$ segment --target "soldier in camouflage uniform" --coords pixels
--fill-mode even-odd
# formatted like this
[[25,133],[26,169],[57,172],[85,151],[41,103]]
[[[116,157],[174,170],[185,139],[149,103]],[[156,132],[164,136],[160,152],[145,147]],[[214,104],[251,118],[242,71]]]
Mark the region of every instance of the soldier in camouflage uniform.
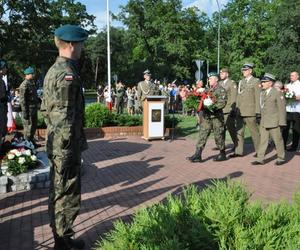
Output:
[[34,71],[33,67],[29,67],[24,70],[25,79],[21,84],[19,88],[20,94],[20,102],[22,113],[23,124],[24,130],[24,137],[25,139],[31,141],[36,147],[39,146],[35,143],[34,138],[35,132],[37,127],[37,123],[38,117],[37,119],[38,105],[39,103],[37,93],[37,89],[34,82],[33,83]]
[[49,208],[50,225],[54,234],[55,244],[54,249],[80,249],[84,248],[84,240],[73,239],[74,232],[72,228],[73,223],[79,212],[81,199],[81,152],[87,149],[87,143],[83,129],[84,115],[84,99],[82,81],[79,75],[79,67],[78,62],[80,58],[83,46],[83,42],[87,39],[88,35],[84,29],[74,25],[65,25],[55,30],[55,44],[59,51],[59,56],[47,73],[44,82],[44,93],[42,105],[42,110],[45,114],[47,126],[47,152],[50,163],[50,173]]
[[139,107],[142,111],[143,109],[143,103],[147,96],[159,95],[159,91],[160,92],[158,88],[155,84],[150,81],[151,77],[151,74],[149,70],[146,70],[142,73],[144,73],[144,78],[145,80],[138,83],[137,92],[137,100],[139,104]]
[[212,93],[215,98],[214,106],[213,110],[209,109],[203,101],[203,120],[200,127],[199,133],[199,137],[198,141],[196,145],[196,150],[195,154],[186,158],[192,162],[202,162],[202,158],[201,155],[212,129],[214,133],[215,142],[221,153],[215,157],[213,161],[222,161],[227,160],[225,153],[225,135],[224,118],[222,109],[225,107],[227,100],[227,94],[225,89],[218,84],[218,75],[215,73],[209,73],[209,83],[210,87],[208,91]]
[[116,106],[117,114],[123,114],[124,98],[125,94],[125,90],[124,86],[121,81],[117,84],[116,89],[116,95],[115,93],[116,101]]
[[2,78],[6,73],[7,69],[7,65],[5,61],[1,59],[0,60],[0,154],[2,150],[2,145],[5,139],[5,138],[7,131],[7,116],[8,108],[7,103],[9,98],[9,94],[6,87],[5,83]]

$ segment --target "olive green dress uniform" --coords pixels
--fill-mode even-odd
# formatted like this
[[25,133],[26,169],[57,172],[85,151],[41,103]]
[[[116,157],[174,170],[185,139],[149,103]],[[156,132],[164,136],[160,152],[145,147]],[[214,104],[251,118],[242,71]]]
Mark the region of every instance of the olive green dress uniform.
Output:
[[224,118],[222,109],[224,108],[227,102],[227,94],[225,89],[218,84],[217,83],[216,87],[209,89],[216,98],[216,103],[214,103],[215,108],[214,113],[204,108],[203,111],[203,120],[200,127],[199,132],[199,137],[196,146],[197,150],[201,150],[204,148],[208,138],[213,129],[214,134],[215,142],[220,151],[225,151],[225,135]]
[[282,126],[286,126],[286,118],[285,99],[282,93],[272,87],[268,94],[266,90],[261,93],[261,98],[260,102],[261,106],[261,111],[260,134],[261,138],[260,139],[260,143],[257,158],[258,162],[263,162],[266,150],[268,146],[270,135],[274,142],[277,152],[277,161],[285,161],[285,155],[284,144],[280,128]]
[[20,94],[20,103],[22,111],[22,118],[24,130],[24,138],[30,141],[34,141],[34,137],[37,127],[38,115],[37,117],[38,109],[38,105],[39,103],[37,93],[37,89],[34,82],[31,80],[24,80],[21,84],[19,88]]
[[256,121],[256,115],[260,113],[260,91],[259,84],[260,82],[258,78],[252,77],[247,81],[245,78],[240,81],[238,86],[237,103],[237,115],[236,119],[237,135],[237,146],[235,150],[235,154],[239,155],[243,155],[244,151],[244,138],[245,124],[249,128],[253,142],[256,153],[258,152],[259,143],[260,141],[260,137]]
[[159,94],[159,90],[157,86],[153,83],[150,81],[146,81],[146,80],[138,83],[137,90],[137,97],[139,104],[139,106],[142,110],[143,106],[143,103],[146,98],[146,96],[150,96],[157,95]]
[[232,80],[228,78],[224,81],[220,81],[220,85],[226,90],[228,99],[226,106],[223,109],[225,127],[226,127],[230,135],[233,142],[235,148],[237,145],[237,136],[235,122],[236,101],[237,95],[237,87],[236,83]]
[[[44,94],[42,104],[42,110],[45,116],[47,127],[47,136],[46,147],[50,165],[49,213],[50,223],[55,239],[68,239],[75,233],[72,229],[72,225],[80,210],[81,194],[81,152],[87,149],[88,147],[84,132],[84,110],[85,104],[84,99],[82,82],[79,75],[79,69],[77,61],[62,57],[58,57],[53,65],[46,74],[44,82]],[[62,40],[67,41],[83,42],[88,36],[86,32],[81,27],[70,25],[66,25],[59,28],[55,31],[55,36]]]

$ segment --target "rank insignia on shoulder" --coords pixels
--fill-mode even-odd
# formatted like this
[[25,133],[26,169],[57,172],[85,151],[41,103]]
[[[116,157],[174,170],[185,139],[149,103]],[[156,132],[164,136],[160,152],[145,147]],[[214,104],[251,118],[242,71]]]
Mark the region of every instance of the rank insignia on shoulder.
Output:
[[73,74],[66,74],[64,79],[67,81],[72,81],[73,79]]

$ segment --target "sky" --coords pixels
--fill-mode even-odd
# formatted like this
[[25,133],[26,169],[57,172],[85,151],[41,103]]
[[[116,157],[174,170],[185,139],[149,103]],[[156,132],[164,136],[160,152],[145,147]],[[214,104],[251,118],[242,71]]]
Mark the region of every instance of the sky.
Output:
[[[96,16],[96,18],[95,23],[98,28],[98,30],[100,30],[104,28],[106,24],[106,0],[76,0],[79,2],[86,5],[88,14],[92,14]],[[195,6],[199,8],[201,10],[209,15],[218,10],[217,4],[217,0],[183,0],[182,2],[184,7],[191,7]],[[120,10],[119,7],[121,5],[127,5],[125,4],[129,1],[127,0],[110,0],[110,11],[115,14],[118,14]],[[230,0],[218,0],[221,8]],[[122,24],[118,22],[113,22],[112,25],[115,26],[121,26]]]

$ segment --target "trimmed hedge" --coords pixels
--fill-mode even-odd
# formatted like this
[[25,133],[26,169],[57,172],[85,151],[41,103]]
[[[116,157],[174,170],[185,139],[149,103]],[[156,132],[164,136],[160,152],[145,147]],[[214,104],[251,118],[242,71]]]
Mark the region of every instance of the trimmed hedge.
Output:
[[201,192],[194,186],[190,186],[184,190],[183,198],[169,196],[164,204],[160,203],[149,208],[139,210],[135,215],[131,224],[126,224],[119,220],[114,225],[114,230],[106,234],[105,238],[99,240],[96,244],[95,249],[100,250],[143,250],[149,249],[162,250],[171,250],[226,249],[230,250],[279,249],[300,249],[300,195],[296,194],[295,201],[291,204],[284,202],[263,206],[260,202],[249,202],[250,195],[243,185],[232,181],[226,182],[217,181]]

